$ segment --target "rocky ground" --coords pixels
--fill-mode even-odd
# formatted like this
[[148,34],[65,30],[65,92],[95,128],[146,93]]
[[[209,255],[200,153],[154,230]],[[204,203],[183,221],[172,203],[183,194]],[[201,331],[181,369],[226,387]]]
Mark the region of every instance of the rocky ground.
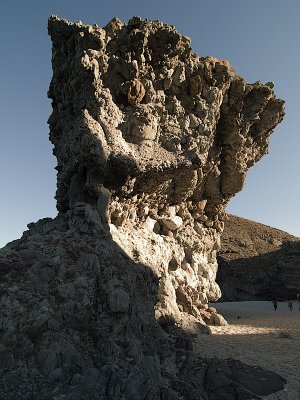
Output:
[[300,239],[280,230],[229,214],[222,237],[222,243],[218,258],[219,269],[218,270],[217,281],[221,288],[223,301],[260,300],[283,300],[294,299],[296,294],[300,292]]

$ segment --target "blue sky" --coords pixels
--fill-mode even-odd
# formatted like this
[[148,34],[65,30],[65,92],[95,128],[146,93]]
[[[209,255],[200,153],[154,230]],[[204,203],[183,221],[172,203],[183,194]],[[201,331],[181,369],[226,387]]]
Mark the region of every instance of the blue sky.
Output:
[[299,48],[300,32],[300,0],[253,0],[249,1],[233,0],[221,0],[213,1],[193,0],[137,1],[133,0],[87,1],[69,0],[11,0],[0,2],[1,23],[0,28],[1,60],[0,65],[0,180],[1,184],[0,209],[0,248],[9,241],[20,237],[27,224],[40,218],[56,216],[55,199],[56,174],[54,168],[56,163],[48,137],[47,119],[50,113],[50,103],[46,95],[51,77],[51,43],[47,33],[47,19],[50,14],[55,14],[75,22],[81,20],[85,23],[96,23],[102,27],[116,15],[125,22],[134,15],[150,19],[157,19],[176,26],[181,33],[191,37],[193,50],[203,57],[209,55],[229,60],[238,73],[251,82],[259,80],[263,82],[274,81],[277,96],[286,100],[286,117],[271,138],[270,153],[250,170],[244,190],[231,201],[228,209],[231,213],[282,229],[300,237],[300,214],[299,210],[300,190],[299,178],[300,120],[300,80],[299,76],[300,56]]

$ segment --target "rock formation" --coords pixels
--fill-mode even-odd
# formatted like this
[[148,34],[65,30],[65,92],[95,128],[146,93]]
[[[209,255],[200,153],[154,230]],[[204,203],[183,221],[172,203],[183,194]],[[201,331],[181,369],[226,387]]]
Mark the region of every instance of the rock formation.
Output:
[[[248,84],[238,76],[228,62],[210,57],[202,58],[191,52],[189,39],[181,35],[171,26],[134,17],[126,24],[115,18],[106,27],[88,26],[50,17],[49,31],[53,44],[53,76],[49,90],[53,111],[49,119],[50,137],[57,160],[57,206],[59,213],[55,219],[45,219],[30,224],[20,240],[12,242],[1,251],[0,270],[3,280],[1,287],[1,372],[0,389],[3,396],[10,392],[17,399],[170,399],[228,399],[241,394],[243,399],[257,398],[260,393],[237,381],[233,362],[228,362],[217,390],[213,383],[216,376],[215,362],[195,360],[188,332],[207,329],[202,319],[209,301],[218,299],[221,294],[216,282],[217,264],[216,257],[225,220],[225,208],[230,198],[243,187],[247,170],[267,152],[269,135],[283,117],[283,101],[275,98],[272,83]],[[268,391],[276,390],[284,384],[273,376]],[[198,380],[189,396],[191,382],[187,374]],[[190,375],[193,365],[198,365],[196,374]]]
[[131,257],[150,267],[160,279],[159,302],[158,309],[179,319],[182,310],[199,318],[199,309],[221,296],[215,280],[217,268],[216,254],[220,247],[220,235],[224,226],[225,207],[229,199],[242,188],[247,170],[267,152],[269,134],[283,116],[283,101],[275,99],[271,84],[248,84],[238,76],[227,62],[210,57],[202,58],[191,53],[189,39],[178,34],[175,29],[156,21],[152,22],[134,18],[125,25],[115,18],[104,29],[66,22],[55,18],[50,19],[49,30],[53,43],[53,77],[48,95],[52,100],[53,112],[49,119],[51,140],[58,163],[57,209],[62,213],[72,210],[80,203],[88,204],[98,213],[103,222],[108,219],[114,239]]
[[217,281],[221,288],[223,301],[258,300],[270,300],[277,299],[283,301],[294,299],[300,288],[300,239],[280,230],[232,215],[228,215],[221,241],[221,249],[218,255],[218,268]]

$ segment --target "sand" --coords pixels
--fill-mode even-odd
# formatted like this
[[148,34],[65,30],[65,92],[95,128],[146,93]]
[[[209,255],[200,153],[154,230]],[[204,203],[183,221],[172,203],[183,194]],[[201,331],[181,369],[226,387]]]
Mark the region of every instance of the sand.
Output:
[[274,310],[271,302],[261,301],[248,302],[217,303],[210,305],[217,308],[218,312],[224,316],[230,325],[223,327],[212,327],[212,335],[201,335],[200,340],[196,340],[194,344],[196,353],[203,358],[232,358],[237,359],[249,365],[258,366],[271,370],[281,375],[288,381],[284,390],[262,398],[266,400],[300,400],[300,314],[298,303],[294,302],[292,312],[288,308],[287,303],[278,303],[278,310]]

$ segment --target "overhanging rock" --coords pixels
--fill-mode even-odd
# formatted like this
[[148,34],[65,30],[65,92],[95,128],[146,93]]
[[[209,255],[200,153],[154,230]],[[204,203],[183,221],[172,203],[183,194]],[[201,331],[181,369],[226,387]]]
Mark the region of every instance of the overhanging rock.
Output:
[[[157,21],[143,21],[135,16],[125,25],[115,18],[104,29],[50,17],[49,30],[53,44],[53,76],[49,90],[53,111],[49,119],[50,135],[57,161],[58,180],[56,197],[59,214],[55,219],[48,218],[29,224],[21,239],[8,244],[0,253],[1,296],[0,353],[0,398],[52,400],[165,400],[227,398],[233,394],[247,399],[259,398],[254,386],[245,386],[244,374],[250,369],[229,362],[205,361],[195,358],[188,330],[208,330],[202,319],[209,301],[219,298],[220,290],[215,281],[217,268],[216,254],[220,247],[220,236],[224,228],[225,208],[229,199],[242,188],[247,170],[267,152],[269,134],[283,116],[283,101],[275,99],[271,84],[247,84],[227,62],[210,57],[203,58],[191,53],[189,39],[180,35],[174,28]],[[261,371],[268,394],[282,388],[285,380]],[[219,369],[225,372],[215,386]],[[236,380],[236,369],[240,371],[240,381]]]
[[275,98],[272,83],[247,84],[233,69],[228,62],[211,57],[200,57],[191,52],[190,39],[181,35],[172,27],[157,21],[144,21],[135,16],[126,24],[115,18],[103,29],[96,25],[88,26],[51,17],[49,21],[49,30],[53,43],[53,76],[49,92],[53,106],[53,112],[49,119],[51,139],[58,162],[57,208],[62,212],[70,211],[80,202],[89,204],[98,211],[102,220],[114,225],[112,231],[115,241],[131,256],[151,268],[160,279],[158,313],[167,313],[180,320],[182,311],[198,318],[208,302],[220,298],[220,290],[215,281],[217,268],[216,253],[220,247],[220,235],[224,229],[225,208],[229,199],[242,189],[248,169],[267,152],[269,135],[283,117],[283,101]]

